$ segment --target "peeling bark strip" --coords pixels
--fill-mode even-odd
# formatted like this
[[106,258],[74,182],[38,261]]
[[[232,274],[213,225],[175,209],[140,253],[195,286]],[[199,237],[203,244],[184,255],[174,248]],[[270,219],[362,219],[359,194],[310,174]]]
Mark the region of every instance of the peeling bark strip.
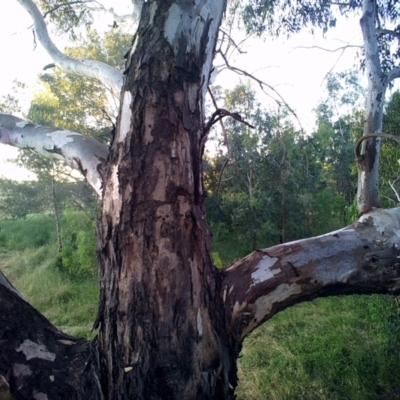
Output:
[[23,149],[30,150],[46,157],[64,161],[68,166],[81,172],[88,182],[100,197],[102,193],[102,184],[101,167],[108,155],[108,148],[97,140],[68,130],[60,130],[56,128],[51,128],[33,124],[8,114],[0,113],[0,143],[17,147]]

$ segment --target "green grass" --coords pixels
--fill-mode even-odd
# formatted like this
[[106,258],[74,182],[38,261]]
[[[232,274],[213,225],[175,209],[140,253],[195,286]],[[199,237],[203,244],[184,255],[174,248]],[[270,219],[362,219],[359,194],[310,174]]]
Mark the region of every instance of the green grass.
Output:
[[14,285],[23,295],[25,299],[42,313],[55,325],[64,332],[74,336],[89,338],[94,335],[91,331],[97,310],[98,298],[98,280],[88,278],[76,280],[59,270],[56,266],[56,254],[54,246],[48,245],[35,249],[29,249],[16,253],[3,254],[0,258],[1,269]]
[[[399,330],[400,322],[397,305],[391,296],[353,296],[319,299],[311,303],[300,304],[277,315],[254,332],[246,339],[239,363],[239,377],[238,400],[262,400],[266,399],[283,400],[337,400],[341,399],[362,400],[376,399],[381,395],[400,385],[399,366],[400,334]],[[387,397],[393,400],[400,397]]]
[[44,215],[29,215],[26,219],[10,220],[0,220],[0,252],[17,251],[21,251],[28,248],[36,248],[51,243],[55,243],[55,227],[54,216],[42,214]]

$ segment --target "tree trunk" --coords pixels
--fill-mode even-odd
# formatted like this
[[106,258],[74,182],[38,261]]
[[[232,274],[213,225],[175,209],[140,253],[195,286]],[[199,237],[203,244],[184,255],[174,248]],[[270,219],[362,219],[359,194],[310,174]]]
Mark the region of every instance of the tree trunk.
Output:
[[[385,97],[388,81],[388,77],[382,70],[379,55],[377,36],[375,24],[375,17],[376,13],[375,6],[375,0],[363,0],[363,13],[360,22],[363,36],[365,57],[365,64],[368,80],[368,94],[366,102],[366,107],[364,129],[363,136],[373,133],[379,133],[382,131],[383,111]],[[371,138],[365,140],[362,145],[361,155],[357,158],[358,172],[358,184],[357,199],[359,216],[369,211],[373,208],[380,207],[379,192],[379,160],[380,138]]]
[[210,256],[210,234],[204,215],[204,191],[202,177],[202,157],[205,141],[204,102],[218,30],[226,2],[212,0],[187,3],[170,1],[144,3],[138,32],[127,60],[126,79],[121,98],[121,111],[112,145],[104,194],[100,236],[100,257],[102,270],[99,345],[103,371],[103,384],[108,399],[190,399],[231,398],[236,382],[235,351],[229,350],[229,340],[224,326],[225,316],[219,289],[221,283]]

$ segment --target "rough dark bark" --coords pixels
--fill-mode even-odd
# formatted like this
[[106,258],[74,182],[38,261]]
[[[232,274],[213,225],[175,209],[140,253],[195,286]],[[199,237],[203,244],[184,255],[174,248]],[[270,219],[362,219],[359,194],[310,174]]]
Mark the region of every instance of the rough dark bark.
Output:
[[220,279],[210,257],[210,235],[204,213],[204,191],[202,179],[202,157],[205,141],[204,101],[218,29],[224,6],[224,1],[195,1],[189,5],[185,2],[166,1],[144,3],[141,20],[133,45],[135,52],[128,55],[125,84],[121,96],[121,112],[112,146],[104,195],[101,225],[101,266],[102,270],[99,344],[103,362],[103,383],[109,399],[133,398],[137,399],[182,398],[188,399],[231,398],[236,381],[235,358],[228,346],[228,336],[221,318],[222,300],[219,294]]
[[0,303],[1,307],[0,318],[0,379],[3,383],[3,390],[12,393],[12,398],[17,400],[28,399],[42,400],[59,399],[69,400],[78,398],[78,394],[86,392],[81,376],[85,370],[85,363],[90,357],[90,343],[66,335],[55,328],[49,321],[22,299],[20,295],[10,286],[4,285],[0,278]]

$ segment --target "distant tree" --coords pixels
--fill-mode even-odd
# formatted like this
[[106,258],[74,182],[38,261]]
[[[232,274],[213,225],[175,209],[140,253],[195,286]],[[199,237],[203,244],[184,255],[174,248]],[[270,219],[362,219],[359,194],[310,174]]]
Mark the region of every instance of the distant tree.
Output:
[[325,32],[330,28],[336,25],[337,15],[361,15],[360,24],[363,40],[361,66],[365,71],[368,81],[368,90],[366,94],[365,119],[363,134],[366,138],[363,142],[357,158],[358,168],[358,192],[357,197],[358,211],[360,215],[370,211],[374,207],[380,207],[378,176],[380,139],[379,135],[382,131],[382,123],[386,92],[388,87],[400,76],[400,49],[398,40],[400,36],[400,16],[398,2],[390,0],[364,0],[345,2],[321,1],[316,3],[308,0],[294,3],[289,0],[250,0],[242,3],[243,18],[248,30],[261,34],[266,30],[276,35],[291,34],[298,32],[306,26],[312,30],[321,29]]

